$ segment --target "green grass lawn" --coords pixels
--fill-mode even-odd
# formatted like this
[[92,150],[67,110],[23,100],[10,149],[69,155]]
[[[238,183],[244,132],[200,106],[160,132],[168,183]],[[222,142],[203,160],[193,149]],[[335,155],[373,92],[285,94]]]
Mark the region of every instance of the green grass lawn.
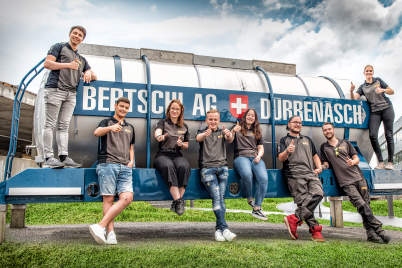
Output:
[[247,240],[235,241],[231,243],[220,243],[206,241],[181,244],[172,244],[167,241],[155,243],[149,242],[145,244],[118,246],[107,246],[76,244],[28,244],[6,243],[0,246],[0,267],[360,267],[400,267],[401,261],[402,244],[377,245],[365,242],[353,241],[331,241],[323,243],[318,243],[286,240],[266,240],[258,239],[252,241]]
[[[28,204],[26,212],[26,225],[69,224],[95,223],[100,221],[102,217],[102,203],[98,202],[92,203],[58,203],[36,204]],[[155,208],[146,202],[134,202],[124,210],[115,220],[117,222],[212,222],[216,221],[214,213],[210,211],[188,210],[180,217],[173,213],[168,209],[163,209]],[[227,212],[226,217],[226,221],[239,222],[258,222],[262,222],[248,214],[242,213],[233,213]],[[280,212],[276,207],[279,203],[290,202],[292,198],[266,198],[262,205],[264,211],[275,211]],[[251,210],[245,199],[227,199],[226,203],[227,209],[234,209]],[[211,200],[195,200],[195,207],[208,208],[212,207]],[[283,223],[283,215],[268,215],[269,223]],[[357,227],[363,227],[362,223],[356,223],[344,222],[344,226]],[[387,204],[383,203],[378,206],[373,206],[374,215],[378,209],[382,211],[383,207],[387,208]],[[402,228],[388,226],[384,226],[384,229],[402,231]],[[331,225],[329,220],[318,219],[319,223],[325,225]],[[10,218],[10,207],[6,217],[9,224]],[[400,202],[394,202],[399,206]]]

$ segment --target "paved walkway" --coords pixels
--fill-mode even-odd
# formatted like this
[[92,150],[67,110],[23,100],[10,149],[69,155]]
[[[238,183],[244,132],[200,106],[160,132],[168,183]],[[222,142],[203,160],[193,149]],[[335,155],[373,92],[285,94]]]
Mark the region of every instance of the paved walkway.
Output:
[[[273,214],[282,214],[289,215],[293,214],[297,206],[294,202],[290,202],[286,203],[278,204],[277,209],[284,211],[282,212],[263,212],[268,215]],[[386,216],[374,216],[383,223],[384,227],[386,225],[402,228],[402,218],[394,217],[393,218]],[[314,213],[317,219],[323,219],[330,220],[330,208],[325,206],[321,203],[316,209]],[[356,212],[343,211],[343,218],[344,222],[362,223],[361,215]],[[247,213],[251,214],[251,210],[245,210],[227,209],[226,212],[243,213]],[[185,209],[191,209],[209,211],[213,210],[209,208],[187,208]],[[319,211],[319,207],[321,210],[321,216],[320,218]]]

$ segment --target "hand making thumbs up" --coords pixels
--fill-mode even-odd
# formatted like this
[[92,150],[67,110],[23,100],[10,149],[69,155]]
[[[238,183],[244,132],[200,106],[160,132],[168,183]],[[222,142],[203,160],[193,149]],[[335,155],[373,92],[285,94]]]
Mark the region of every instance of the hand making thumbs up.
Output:
[[351,86],[350,91],[353,92],[355,90],[355,86],[351,81]]
[[111,131],[115,133],[119,133],[122,129],[121,123],[122,125],[123,120],[121,120],[115,124],[111,126]]
[[169,135],[167,133],[164,135],[159,135],[157,138],[158,141],[160,142],[165,140],[167,135]]
[[208,128],[204,133],[205,137],[206,137],[210,136],[212,132],[211,127],[210,125]]
[[184,146],[183,145],[183,141],[182,143],[181,138],[180,135],[177,141],[177,145],[180,147]]
[[79,66],[78,59],[75,59],[75,60],[68,64],[68,68],[72,70],[78,70]]
[[290,144],[286,150],[289,152],[287,153],[292,153],[296,150],[295,149],[294,141],[293,138]]
[[237,124],[233,129],[234,132],[239,132],[241,130],[241,126],[240,126],[238,121],[237,120]]
[[231,133],[228,129],[227,130],[223,124],[223,132],[226,137],[226,139],[230,138]]

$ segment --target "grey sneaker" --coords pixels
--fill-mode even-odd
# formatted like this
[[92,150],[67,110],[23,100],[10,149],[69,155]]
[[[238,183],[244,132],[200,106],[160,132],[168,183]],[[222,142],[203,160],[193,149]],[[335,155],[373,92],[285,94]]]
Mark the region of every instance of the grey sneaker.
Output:
[[66,165],[62,163],[57,159],[53,157],[51,157],[43,164],[43,168],[62,168]]
[[252,216],[261,220],[265,220],[264,221],[268,220],[268,217],[263,213],[261,209],[256,209],[258,210],[253,210],[252,212]]
[[385,167],[384,162],[380,162],[374,169],[385,169]]
[[367,241],[380,244],[384,243],[382,239],[377,235],[375,234],[376,235],[369,236],[367,239]]
[[65,168],[79,168],[83,165],[75,163],[71,158],[67,157],[66,158],[62,163],[63,163]]
[[387,244],[391,241],[391,237],[384,234],[380,235],[379,236],[385,244]]
[[394,166],[392,162],[388,162],[385,167],[386,170],[393,170],[394,168]]

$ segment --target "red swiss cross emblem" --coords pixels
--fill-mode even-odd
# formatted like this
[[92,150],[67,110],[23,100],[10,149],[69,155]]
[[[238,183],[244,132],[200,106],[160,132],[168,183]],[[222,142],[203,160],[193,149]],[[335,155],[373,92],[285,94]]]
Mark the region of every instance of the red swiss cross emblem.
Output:
[[229,100],[230,110],[231,114],[236,118],[240,119],[246,111],[248,108],[248,96],[244,95],[234,95],[230,94],[229,96]]

